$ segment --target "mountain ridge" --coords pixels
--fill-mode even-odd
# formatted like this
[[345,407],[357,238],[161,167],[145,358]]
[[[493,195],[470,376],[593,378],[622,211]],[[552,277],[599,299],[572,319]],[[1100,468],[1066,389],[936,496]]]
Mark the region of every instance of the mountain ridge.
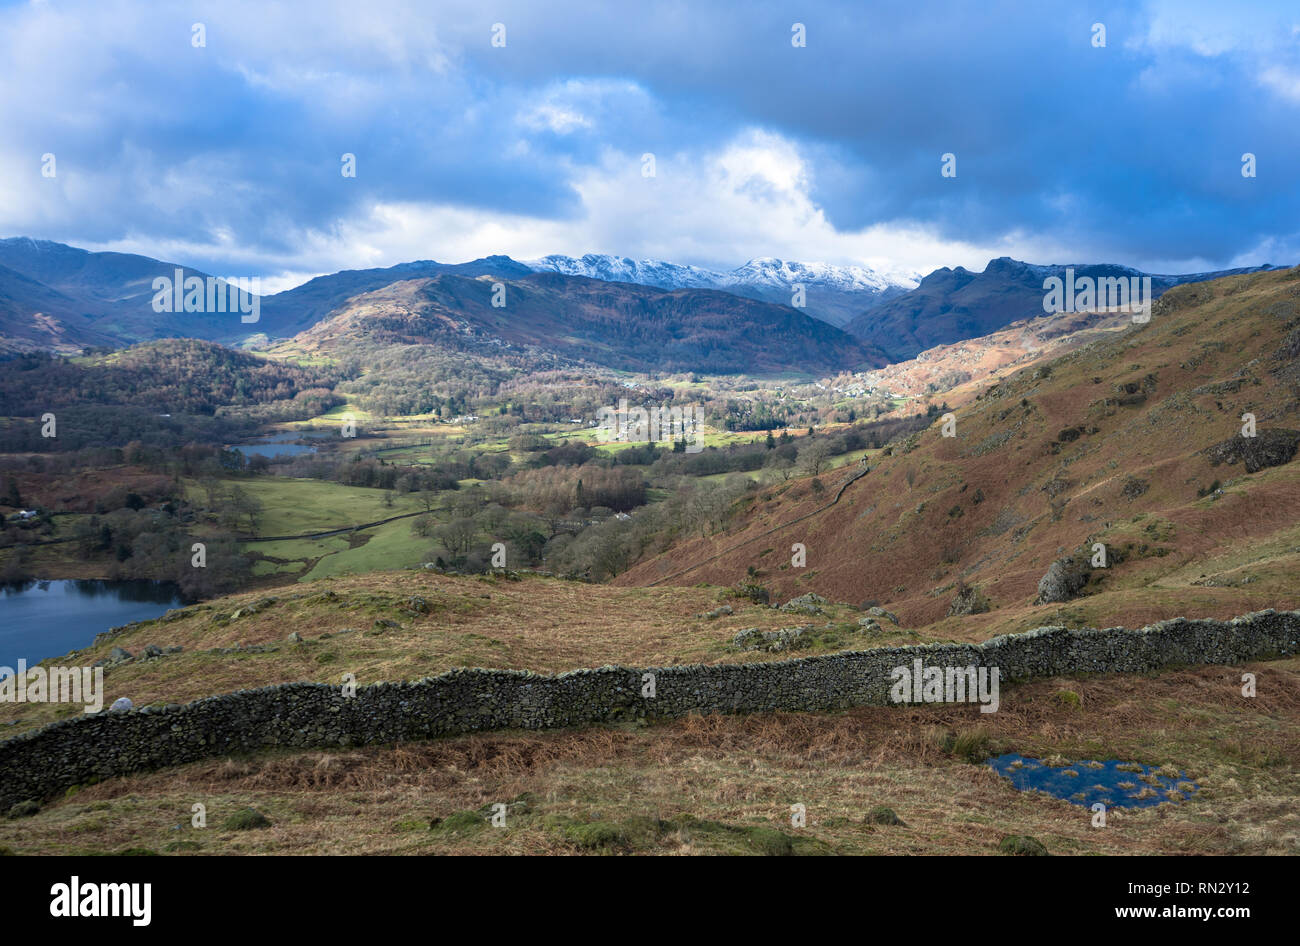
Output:
[[634,259],[606,254],[585,254],[581,259],[557,254],[521,262],[537,271],[551,271],[606,280],[627,282],[669,289],[688,288],[721,290],[763,301],[792,304],[794,285],[803,285],[805,293],[804,309],[810,314],[840,328],[862,307],[868,307],[914,288],[919,283],[919,274],[887,273],[862,266],[839,266],[818,262],[788,261],[773,257],[757,257],[728,272],[652,259]]
[[[260,297],[259,322],[246,324],[229,313],[157,313],[152,310],[153,279],[177,273],[207,279],[209,275],[191,267],[134,254],[89,251],[53,241],[16,237],[0,240],[0,351],[48,349],[72,352],[88,346],[123,345],[163,338],[188,337],[237,345],[263,337],[289,340],[347,307],[352,299],[404,281],[448,275],[516,280],[540,275],[670,291],[712,292],[781,308],[762,309],[779,322],[795,311],[846,331],[871,361],[904,362],[926,349],[988,335],[1012,323],[1042,315],[1043,279],[1063,275],[1068,266],[1034,264],[1003,257],[991,259],[982,272],[944,266],[921,277],[860,267],[789,261],[761,256],[727,272],[658,260],[589,253],[579,259],[556,254],[523,262],[499,253],[459,264],[417,259],[388,267],[347,270],[321,275],[290,289]],[[1076,276],[1151,276],[1153,297],[1181,284],[1276,268],[1269,265],[1197,274],[1148,274],[1121,264],[1076,264]],[[805,306],[792,307],[794,285],[803,285]],[[844,367],[854,356],[836,362],[819,357],[819,365]],[[735,312],[737,303],[719,300],[721,307]],[[791,351],[789,367],[799,368]]]
[[453,350],[541,349],[576,362],[589,362],[618,370],[727,373],[800,371],[813,373],[884,365],[883,355],[847,333],[789,307],[736,296],[716,290],[686,289],[674,290],[543,272],[501,281],[503,306],[492,305],[495,282],[450,272],[405,280],[356,296],[292,340],[306,350],[349,350],[367,346],[433,344]]
[[1173,286],[1280,268],[1271,264],[1220,271],[1178,275],[1152,274],[1118,264],[1032,264],[1001,256],[990,261],[982,272],[975,273],[962,267],[941,267],[926,275],[914,290],[867,309],[845,324],[846,331],[883,349],[892,361],[906,361],[922,351],[965,339],[985,336],[1014,322],[1044,315],[1044,280],[1053,276],[1064,279],[1067,269],[1073,269],[1076,278],[1150,277],[1153,301]]

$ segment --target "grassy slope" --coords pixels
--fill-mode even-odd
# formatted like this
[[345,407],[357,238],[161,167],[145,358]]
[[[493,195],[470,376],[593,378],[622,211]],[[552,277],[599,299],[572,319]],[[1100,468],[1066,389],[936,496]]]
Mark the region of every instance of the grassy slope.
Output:
[[[174,613],[168,618],[132,626],[109,641],[75,652],[75,662],[93,663],[118,645],[136,654],[147,645],[184,647],[182,654],[123,665],[105,674],[106,701],[127,695],[137,704],[184,702],[216,693],[297,680],[337,683],[342,673],[355,672],[359,683],[420,678],[456,667],[473,666],[555,672],[607,664],[660,665],[779,659],[790,655],[735,651],[729,644],[736,631],[745,627],[777,628],[808,623],[819,628],[818,642],[801,655],[921,640],[913,631],[892,629],[871,637],[857,629],[858,613],[844,606],[831,607],[824,617],[789,614],[731,597],[717,588],[638,589],[591,585],[533,576],[518,580],[443,576],[421,570],[334,578],[214,600]],[[78,711],[68,705],[0,703],[0,723],[17,723],[5,733],[23,730]],[[213,653],[242,644],[276,647],[270,652]],[[735,613],[711,619],[698,616],[727,602]],[[412,595],[427,599],[428,613],[416,613],[406,606]],[[291,630],[306,639],[299,645],[285,641]],[[376,621],[396,621],[400,627],[377,629]]]
[[391,507],[385,504],[385,490],[353,487],[320,480],[277,477],[258,477],[238,480],[233,483],[262,503],[263,510],[257,519],[257,534],[266,536],[295,535],[349,527],[423,509],[414,496],[393,494]]
[[413,535],[410,519],[380,525],[357,537],[362,543],[327,556],[319,560],[303,580],[310,580],[347,574],[357,574],[379,570],[415,566],[428,558],[434,540]]
[[[388,506],[384,490],[349,486],[317,480],[267,477],[238,480],[236,484],[260,501],[264,510],[257,520],[258,534],[269,536],[297,535],[343,528],[422,511],[424,507],[416,497],[394,493]],[[274,575],[315,578],[416,565],[425,559],[433,541],[412,535],[410,518],[377,526],[362,532],[308,539],[290,539],[244,543],[243,550],[261,557],[254,565],[254,574],[259,577]]]
[[[941,438],[939,421],[916,438],[914,449],[879,458],[873,472],[850,487],[839,505],[799,525],[748,544],[673,581],[735,583],[751,565],[783,597],[811,589],[846,602],[877,599],[902,615],[907,625],[969,640],[1055,622],[1134,626],[1177,615],[1225,617],[1265,607],[1297,607],[1300,599],[1293,577],[1300,569],[1300,462],[1247,475],[1241,465],[1213,467],[1201,450],[1239,433],[1242,412],[1254,411],[1260,427],[1300,427],[1300,400],[1270,369],[1297,309],[1300,269],[1176,288],[1160,301],[1151,322],[1051,362],[1050,376],[1028,368],[987,393],[955,405],[957,438]],[[620,576],[619,584],[646,584],[823,505],[828,499],[800,481],[761,491],[729,533],[686,542]],[[1087,596],[1065,605],[1032,606],[1038,582],[1053,559],[1099,541],[1129,558],[1096,576]],[[946,618],[958,579],[979,587],[995,605],[989,614]],[[1149,375],[1155,382],[1144,404],[1112,404],[1124,383],[1142,384]],[[809,549],[807,570],[791,569],[787,555],[762,550],[786,548],[799,541]],[[1097,430],[1070,442],[1058,442],[1060,431],[1078,425]],[[1142,481],[1147,491],[1131,499],[1123,489],[1131,477]],[[1222,496],[1197,497],[1216,479],[1223,483]]]

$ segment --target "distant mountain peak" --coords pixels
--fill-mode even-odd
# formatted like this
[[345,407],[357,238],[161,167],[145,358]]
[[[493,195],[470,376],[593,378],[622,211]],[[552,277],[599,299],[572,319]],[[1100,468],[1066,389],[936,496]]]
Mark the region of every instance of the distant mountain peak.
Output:
[[734,284],[752,280],[763,280],[788,286],[798,282],[837,288],[842,291],[880,292],[890,288],[912,289],[919,283],[919,275],[881,271],[858,265],[839,266],[822,262],[788,261],[773,257],[757,257],[731,272],[728,277]]
[[805,286],[807,313],[837,326],[878,302],[916,287],[920,282],[919,274],[882,272],[863,266],[840,266],[819,262],[798,262],[769,256],[753,258],[733,270],[724,271],[654,259],[634,259],[624,256],[590,253],[577,258],[558,254],[521,262],[535,271],[638,284],[665,289],[713,289],[760,300],[790,305],[795,284]]

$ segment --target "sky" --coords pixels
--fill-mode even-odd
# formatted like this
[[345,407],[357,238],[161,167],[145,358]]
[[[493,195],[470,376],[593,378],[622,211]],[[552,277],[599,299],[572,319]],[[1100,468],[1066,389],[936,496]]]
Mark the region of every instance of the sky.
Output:
[[[328,272],[424,259],[458,262],[485,256],[604,253],[728,269],[760,256],[919,273],[957,264],[977,270],[999,255],[1040,263],[1115,262],[1166,274],[1300,260],[1300,4],[1292,2],[832,2],[684,3],[325,0],[312,2],[0,2],[0,235],[56,240],[91,249],[142,253],[222,275],[259,276],[267,292]],[[1244,154],[1254,155],[1255,177],[1243,176]],[[355,176],[344,176],[344,155],[355,156]]]

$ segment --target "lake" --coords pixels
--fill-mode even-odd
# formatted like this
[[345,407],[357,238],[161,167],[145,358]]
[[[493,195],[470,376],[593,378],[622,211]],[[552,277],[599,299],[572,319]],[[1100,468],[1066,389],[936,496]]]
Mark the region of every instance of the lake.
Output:
[[170,582],[86,580],[34,580],[30,581],[0,583],[0,666],[14,667],[20,657],[30,664],[88,646],[97,634],[123,624],[155,618],[183,603],[175,585]]
[[314,439],[319,440],[331,438],[331,434],[314,434],[302,432],[282,432],[242,444],[227,445],[227,449],[241,451],[246,457],[259,456],[271,458],[315,453],[317,448],[313,446],[288,442],[300,439]]

